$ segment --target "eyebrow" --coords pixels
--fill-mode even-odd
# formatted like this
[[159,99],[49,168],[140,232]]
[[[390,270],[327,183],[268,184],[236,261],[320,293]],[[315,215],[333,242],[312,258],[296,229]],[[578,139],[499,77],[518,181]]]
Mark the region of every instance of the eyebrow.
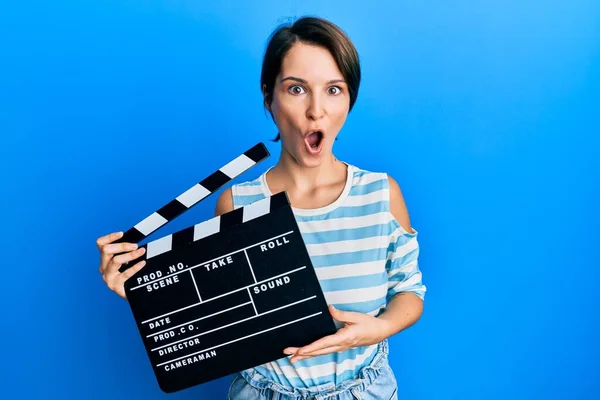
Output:
[[[307,81],[297,77],[289,76],[282,79],[281,79],[280,83],[282,83],[287,80],[290,80],[298,82],[305,84],[307,83]],[[345,83],[347,82],[343,79],[334,79],[326,82],[326,84],[339,83]]]

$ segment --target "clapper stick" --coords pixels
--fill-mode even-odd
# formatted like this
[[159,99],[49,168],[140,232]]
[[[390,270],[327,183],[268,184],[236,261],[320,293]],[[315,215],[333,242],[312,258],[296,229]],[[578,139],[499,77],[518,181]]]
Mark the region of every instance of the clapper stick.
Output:
[[[147,217],[125,232],[122,238],[115,241],[115,243],[120,243],[124,242],[133,243],[138,243],[163,226],[194,206],[207,197],[218,190],[226,184],[257,164],[270,156],[270,154],[262,142],[257,144],[210,175],[184,192],[164,206]],[[145,258],[145,255],[122,265],[119,271],[122,272],[134,265],[139,261]]]

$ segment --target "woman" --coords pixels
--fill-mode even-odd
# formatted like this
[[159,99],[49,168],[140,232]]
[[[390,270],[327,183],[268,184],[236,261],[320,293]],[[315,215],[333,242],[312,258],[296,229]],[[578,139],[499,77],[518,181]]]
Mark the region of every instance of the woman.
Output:
[[[360,66],[357,52],[347,36],[335,25],[323,19],[307,17],[277,29],[270,38],[263,62],[261,81],[264,103],[279,131],[276,141],[281,141],[282,149],[278,163],[254,180],[234,185],[222,193],[217,202],[216,216],[282,191],[286,191],[334,319],[340,329],[337,333],[300,348],[285,348],[281,359],[235,374],[229,389],[228,399],[395,399],[397,389],[396,380],[388,362],[387,338],[415,323],[422,314],[425,290],[418,265],[417,232],[412,229],[402,193],[396,181],[385,173],[367,171],[337,159],[332,152],[334,142],[356,100],[360,81]],[[118,272],[119,265],[143,255],[144,248],[134,250],[135,244],[111,244],[121,235],[112,233],[97,240],[101,255],[101,272],[107,285],[125,299],[123,282],[144,266],[142,261],[122,274]]]

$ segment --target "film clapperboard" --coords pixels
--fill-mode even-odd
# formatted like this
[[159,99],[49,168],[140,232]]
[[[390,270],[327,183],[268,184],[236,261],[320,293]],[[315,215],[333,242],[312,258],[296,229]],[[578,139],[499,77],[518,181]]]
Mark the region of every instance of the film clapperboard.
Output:
[[[147,264],[124,283],[126,295],[160,388],[168,394],[284,357],[283,349],[290,346],[299,347],[336,332],[335,326],[296,221],[286,193],[280,193],[139,246],[147,248],[144,255],[122,266],[122,272],[144,258]],[[263,143],[259,143],[127,231],[118,242],[139,242],[250,168],[270,156]]]

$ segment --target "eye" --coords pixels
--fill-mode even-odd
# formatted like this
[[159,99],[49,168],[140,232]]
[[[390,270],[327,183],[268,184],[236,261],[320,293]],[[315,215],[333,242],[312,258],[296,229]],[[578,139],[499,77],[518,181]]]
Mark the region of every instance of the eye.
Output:
[[335,95],[339,95],[342,91],[342,89],[338,86],[332,86],[328,88],[329,95],[330,94]]
[[298,85],[293,85],[288,88],[288,92],[294,95],[299,95],[304,93],[304,88]]

